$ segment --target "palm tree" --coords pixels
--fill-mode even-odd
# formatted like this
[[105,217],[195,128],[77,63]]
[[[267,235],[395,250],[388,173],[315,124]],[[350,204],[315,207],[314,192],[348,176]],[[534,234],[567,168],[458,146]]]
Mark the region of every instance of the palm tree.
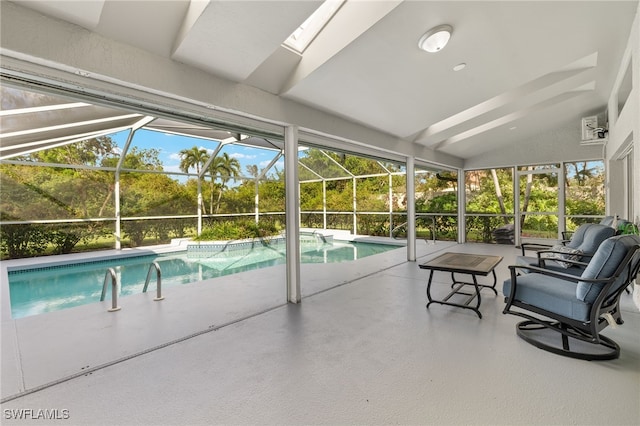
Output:
[[[193,146],[192,148],[188,149],[184,149],[179,152],[181,159],[179,167],[181,171],[188,173],[189,169],[195,167],[197,175],[198,183],[200,180],[200,175],[201,167],[206,163],[209,158],[209,156],[206,150],[202,148],[198,148],[197,146]],[[205,206],[203,201],[201,201],[201,205],[202,211],[206,214]]]
[[259,175],[259,170],[257,165],[246,165],[245,167],[248,174],[254,178],[255,179],[257,179]]
[[197,175],[200,175],[201,167],[205,164],[209,157],[206,150],[202,148],[198,148],[197,146],[193,146],[192,148],[188,149],[184,149],[179,152],[181,159],[179,167],[182,172],[188,173],[189,168],[195,167]]
[[[222,182],[219,188],[218,197],[215,210],[216,214],[219,209],[223,190],[226,189],[226,185],[229,180],[234,179],[240,175],[240,164],[238,160],[229,156],[227,152],[220,156],[216,156],[211,163],[208,169],[212,177],[211,184],[213,189],[214,176],[219,175],[222,181]],[[211,199],[211,210],[213,207],[213,192],[212,190]]]

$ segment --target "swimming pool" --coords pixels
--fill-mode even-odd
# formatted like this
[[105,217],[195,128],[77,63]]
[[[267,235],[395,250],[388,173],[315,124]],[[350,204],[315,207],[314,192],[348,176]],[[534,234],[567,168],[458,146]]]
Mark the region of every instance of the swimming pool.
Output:
[[[250,270],[282,264],[286,262],[284,244],[275,244],[268,246],[261,246],[238,250],[227,250],[204,257],[192,257],[186,252],[120,258],[14,271],[8,271],[12,318],[19,318],[82,305],[99,302],[106,271],[109,267],[115,270],[120,286],[120,297],[142,292],[149,268],[152,262],[157,262],[161,268],[163,288],[200,281]],[[301,243],[301,263],[333,263],[350,261],[399,248],[393,245],[334,241],[330,243]],[[155,278],[152,278],[149,291],[155,291]]]

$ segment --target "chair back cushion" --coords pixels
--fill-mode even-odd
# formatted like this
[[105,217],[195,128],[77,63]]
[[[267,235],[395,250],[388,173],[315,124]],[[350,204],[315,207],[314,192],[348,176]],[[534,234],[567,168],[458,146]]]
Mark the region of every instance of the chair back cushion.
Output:
[[[603,242],[598,248],[595,254],[582,274],[580,278],[593,279],[604,279],[613,277],[621,263],[631,250],[635,250],[635,246],[640,244],[640,237],[633,235],[622,235],[612,237]],[[576,297],[580,300],[589,304],[594,303],[603,287],[607,284],[605,283],[592,283],[580,281],[576,288]],[[616,283],[610,288],[610,293],[616,292],[622,285],[627,285],[631,277],[628,277],[628,270],[624,270],[616,280]],[[640,254],[636,252],[636,255],[632,261],[637,262],[637,258]]]
[[605,216],[602,220],[601,218],[600,224],[606,225],[609,226],[613,226],[614,218],[614,216]]
[[616,230],[609,226],[598,224],[583,224],[575,232],[570,242],[566,244],[566,246],[583,252],[590,255],[595,253],[602,242],[615,235]]

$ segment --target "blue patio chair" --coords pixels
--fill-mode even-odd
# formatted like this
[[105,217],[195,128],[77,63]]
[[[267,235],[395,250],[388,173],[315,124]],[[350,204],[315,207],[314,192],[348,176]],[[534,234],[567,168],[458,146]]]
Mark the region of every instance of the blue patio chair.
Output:
[[[615,235],[615,229],[609,226],[598,224],[582,224],[575,232],[571,239],[555,246],[523,243],[521,246],[522,250],[522,256],[516,256],[516,264],[526,266],[534,266],[574,275],[581,275],[589,261],[603,241]],[[535,257],[525,255],[525,250],[533,248],[543,249],[538,250]],[[526,273],[528,269],[523,269],[520,271]]]
[[623,324],[619,306],[619,299],[624,290],[636,276],[640,267],[640,237],[635,235],[622,235],[609,238],[601,244],[581,276],[576,276],[536,267],[528,266],[529,273],[518,275],[518,270],[525,268],[520,265],[509,265],[511,277],[504,281],[503,288],[506,304],[503,313],[522,317],[527,320],[516,324],[517,335],[534,346],[553,353],[585,360],[605,360],[618,358],[620,351],[619,345],[599,332],[609,325]]
[[[605,216],[600,220],[599,224],[608,226],[613,227],[614,227],[614,216]],[[563,240],[570,240],[573,235],[576,231],[566,231],[566,230],[561,232]],[[617,220],[620,221],[620,219]]]
[[614,216],[606,216],[600,221],[600,225],[601,224],[613,227],[616,229],[616,235],[628,233],[635,233],[633,232],[629,232],[629,229],[633,229],[635,225],[632,222],[625,219],[622,219],[616,216],[615,223],[614,222]]

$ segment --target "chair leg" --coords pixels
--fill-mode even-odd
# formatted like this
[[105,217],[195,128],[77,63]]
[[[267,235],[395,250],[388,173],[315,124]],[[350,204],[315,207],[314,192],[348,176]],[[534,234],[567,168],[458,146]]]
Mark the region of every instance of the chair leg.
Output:
[[600,342],[596,343],[585,340],[585,337],[573,330],[565,324],[557,322],[546,322],[542,323],[531,321],[524,321],[516,324],[516,329],[517,335],[528,343],[540,349],[556,354],[573,358],[585,360],[609,360],[618,358],[620,353],[620,346],[612,340],[602,335],[597,336]]

